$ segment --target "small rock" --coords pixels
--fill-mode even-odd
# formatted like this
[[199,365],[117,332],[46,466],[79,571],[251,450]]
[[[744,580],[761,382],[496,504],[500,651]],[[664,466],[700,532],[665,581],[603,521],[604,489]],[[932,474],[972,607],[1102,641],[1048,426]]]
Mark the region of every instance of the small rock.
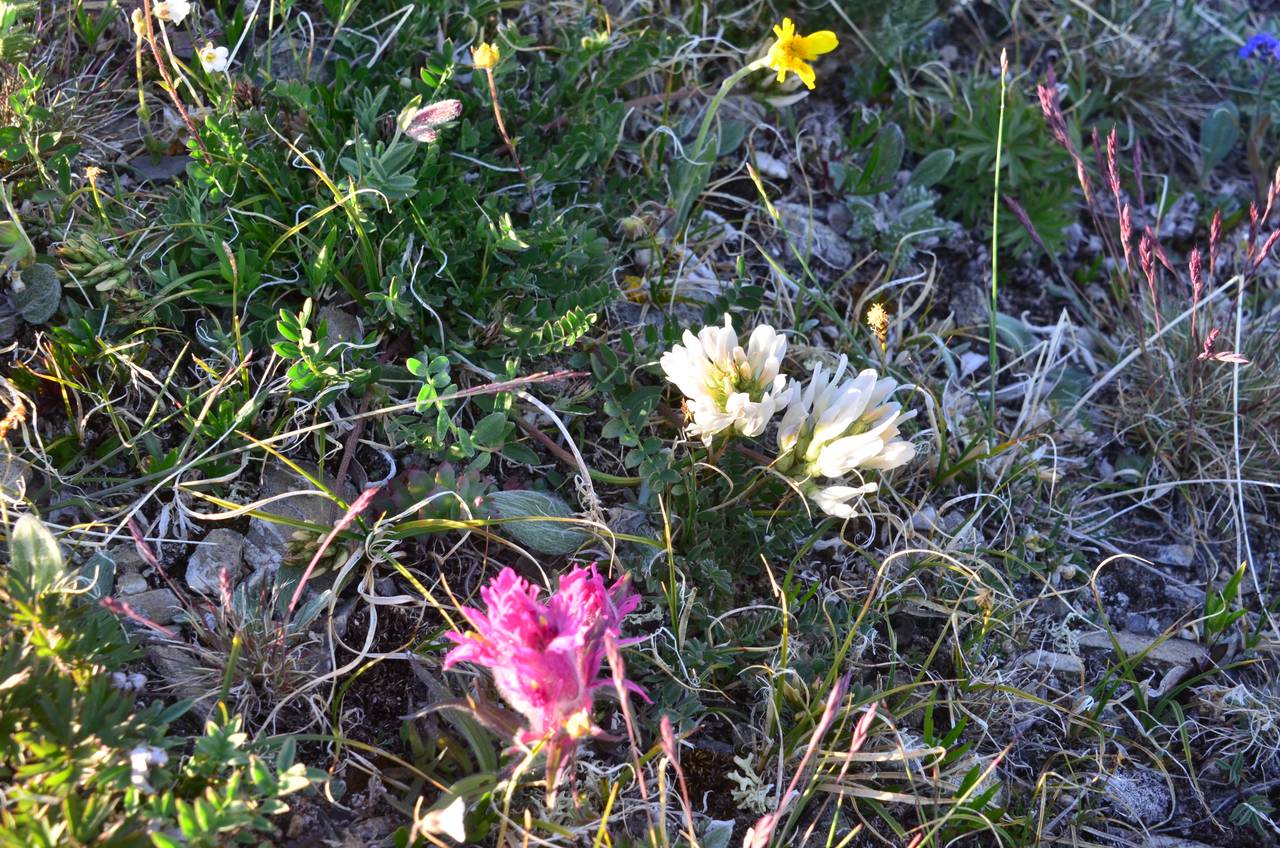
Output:
[[938,529],[938,516],[937,511],[931,504],[924,504],[910,516],[909,521],[913,529],[920,533],[925,534],[933,532]]
[[787,179],[789,175],[787,167],[783,162],[769,154],[762,151],[754,151],[755,166],[761,175],[776,179]]
[[1164,820],[1172,803],[1172,797],[1166,782],[1158,773],[1145,769],[1128,768],[1109,775],[1106,780],[1106,795],[1119,815],[1131,821],[1147,826],[1155,825]]
[[1183,837],[1177,837],[1161,835],[1150,835],[1143,844],[1141,848],[1211,848],[1211,846],[1201,842],[1187,839]]
[[212,710],[214,699],[206,696],[216,695],[216,690],[208,690],[202,684],[202,680],[193,673],[194,659],[191,653],[173,645],[154,645],[147,648],[146,655],[174,695],[179,699],[191,699],[196,701],[195,710],[205,717]]
[[1130,632],[1136,634],[1144,634],[1148,632],[1149,627],[1147,617],[1139,613],[1130,612],[1125,615],[1125,629]]
[[853,265],[853,253],[849,242],[821,220],[812,208],[803,204],[783,202],[775,204],[780,216],[780,224],[790,235],[802,252],[811,251],[813,256],[834,268],[843,271]]
[[[1156,637],[1124,632],[1116,632],[1114,636],[1122,651],[1129,657],[1150,649],[1145,658],[1177,665],[1195,665],[1208,659],[1209,655],[1205,648],[1197,643],[1178,638],[1169,638],[1158,642]],[[1083,648],[1099,650],[1112,650],[1113,646],[1107,632],[1099,631],[1079,636],[1078,645]]]
[[359,319],[351,313],[340,309],[332,305],[326,305],[319,310],[318,319],[326,323],[326,341],[330,344],[360,342],[363,336]]
[[243,559],[244,536],[233,530],[220,528],[209,532],[190,556],[186,572],[187,583],[193,591],[213,595],[219,592],[221,583],[220,572],[225,569],[234,585],[240,573]]
[[132,595],[123,599],[139,615],[151,621],[161,625],[170,624],[176,620],[181,610],[181,606],[175,593],[170,588],[161,588]]
[[1162,546],[1155,551],[1154,560],[1162,564],[1183,567],[1191,567],[1194,563],[1195,553],[1194,548],[1190,545],[1175,544]]
[[141,574],[145,574],[149,568],[148,564],[138,552],[135,544],[131,542],[126,542],[108,548],[105,553],[116,565],[118,571],[132,571]]
[[[245,541],[243,554],[245,563],[255,569],[275,569],[283,559],[296,527],[259,518],[252,518]],[[342,509],[322,494],[309,494],[280,499],[261,508],[259,512],[330,527],[342,516]],[[258,499],[264,499],[285,493],[315,490],[312,484],[286,467],[269,466],[264,472]],[[303,468],[312,476],[316,476],[316,467],[303,464]],[[341,495],[349,502],[357,495],[352,491],[346,491]],[[333,486],[332,481],[326,481],[326,485]]]
[[131,570],[121,572],[117,575],[116,586],[118,594],[123,597],[137,595],[148,591],[149,585],[146,579],[136,571]]
[[1023,664],[1057,673],[1076,674],[1084,674],[1084,665],[1080,658],[1072,655],[1042,650],[1035,650],[1019,657],[1015,664]]
[[185,173],[187,165],[193,160],[188,156],[165,156],[157,158],[149,155],[145,155],[130,160],[129,165],[144,182],[149,181],[157,183],[167,182]]
[[854,223],[853,216],[847,204],[842,202],[835,202],[828,205],[826,218],[828,223],[835,232],[842,234],[848,234]]

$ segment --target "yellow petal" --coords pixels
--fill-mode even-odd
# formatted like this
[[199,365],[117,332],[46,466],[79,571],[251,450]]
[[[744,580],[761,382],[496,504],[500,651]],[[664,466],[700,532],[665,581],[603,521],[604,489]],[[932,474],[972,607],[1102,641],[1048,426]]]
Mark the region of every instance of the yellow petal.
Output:
[[814,59],[819,55],[834,51],[838,46],[838,39],[832,31],[820,31],[799,39],[798,50],[806,59]]
[[[780,38],[786,39],[794,37],[795,33],[795,26],[793,21],[788,17],[783,19],[781,26],[781,30],[778,34]],[[778,30],[776,26],[774,30]]]
[[802,62],[797,62],[792,69],[810,90],[815,89],[816,74],[811,66]]

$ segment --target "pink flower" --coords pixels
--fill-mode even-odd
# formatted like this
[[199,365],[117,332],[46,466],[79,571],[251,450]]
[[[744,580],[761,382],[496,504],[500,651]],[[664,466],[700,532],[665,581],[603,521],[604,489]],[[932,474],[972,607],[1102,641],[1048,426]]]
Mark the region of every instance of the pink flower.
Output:
[[578,567],[561,578],[558,590],[543,603],[539,598],[540,591],[507,567],[480,592],[487,611],[464,607],[461,611],[475,631],[468,633],[449,632],[445,636],[457,644],[448,654],[443,665],[447,669],[460,662],[470,662],[491,669],[497,689],[510,706],[525,717],[529,726],[514,741],[525,745],[546,739],[562,751],[571,750],[578,739],[592,731],[590,711],[596,689],[612,686],[611,678],[600,676],[608,639],[619,640],[622,618],[640,604],[624,577],[607,589],[594,564],[587,568]]

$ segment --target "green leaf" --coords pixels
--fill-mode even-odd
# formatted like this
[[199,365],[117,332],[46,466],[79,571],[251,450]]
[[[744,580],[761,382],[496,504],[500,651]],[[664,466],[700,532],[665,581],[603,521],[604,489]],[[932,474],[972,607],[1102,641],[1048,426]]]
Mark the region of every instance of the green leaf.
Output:
[[1202,123],[1200,133],[1200,144],[1202,151],[1202,162],[1201,177],[1205,176],[1224,160],[1235,146],[1239,136],[1239,122],[1237,108],[1229,102],[1218,106]]
[[909,185],[927,188],[931,187],[941,181],[946,176],[955,160],[955,151],[949,148],[943,148],[932,152],[923,158],[916,166],[909,181]]
[[862,195],[878,194],[893,187],[905,153],[905,140],[901,128],[895,123],[883,125],[877,134],[875,143],[868,157],[866,165],[855,189],[855,193]]
[[81,568],[79,572],[89,582],[88,596],[95,601],[110,595],[113,591],[116,565],[111,558],[98,551]]
[[[501,525],[503,531],[520,543],[541,553],[556,555],[566,555],[576,550],[591,538],[589,534],[568,520],[574,519],[574,513],[565,501],[553,494],[534,490],[510,490],[494,492],[486,500],[494,516],[509,520]],[[521,520],[541,516],[565,520],[555,521]]]
[[61,301],[61,286],[56,272],[48,265],[36,264],[28,267],[21,272],[20,279],[13,287],[12,292],[14,303],[24,320],[31,324],[40,324],[45,322],[55,314]]
[[30,593],[27,597],[34,597],[52,586],[63,574],[63,558],[57,542],[53,536],[34,515],[28,514],[21,517],[14,526],[10,542],[11,567],[13,575],[19,584],[27,588]]
[[507,415],[503,412],[495,412],[487,416],[477,423],[472,432],[472,437],[477,444],[485,447],[494,448],[501,447],[507,427]]

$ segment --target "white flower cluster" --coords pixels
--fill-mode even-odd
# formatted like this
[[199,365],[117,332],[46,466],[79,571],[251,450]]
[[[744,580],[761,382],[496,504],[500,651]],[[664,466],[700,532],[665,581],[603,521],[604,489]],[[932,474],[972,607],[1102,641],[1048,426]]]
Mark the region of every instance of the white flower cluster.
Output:
[[[899,437],[899,426],[916,412],[902,413],[900,404],[888,400],[899,384],[869,368],[846,378],[848,360],[843,355],[832,373],[819,365],[804,388],[780,373],[787,340],[766,324],[755,328],[744,351],[726,315],[724,327],[706,327],[696,335],[686,330],[682,342],[664,354],[659,362],[668,379],[684,393],[692,420],[687,432],[710,445],[715,434],[727,431],[747,436],[761,435],[776,412],[786,410],[777,432],[778,456],[773,468],[791,478],[802,492],[830,515],[847,519],[855,513],[858,499],[877,489],[877,483],[862,480],[862,470],[889,470],[907,463],[915,456],[915,446]],[[854,486],[845,479],[851,475],[858,477]]]
[[747,436],[756,436],[762,433],[775,413],[784,408],[787,402],[783,393],[787,378],[779,373],[787,341],[769,325],[761,325],[753,331],[744,350],[726,314],[724,327],[705,327],[696,335],[686,330],[683,337],[684,345],[678,344],[661,356],[660,365],[667,376],[685,395],[692,422],[688,430],[690,436],[700,436],[708,446],[716,434],[728,430]]
[[803,392],[793,385],[788,411],[778,429],[779,458],[776,469],[800,481],[802,490],[829,515],[846,518],[854,514],[854,500],[877,489],[877,483],[819,485],[817,478],[839,479],[866,469],[884,471],[904,465],[915,456],[916,446],[898,437],[901,423],[915,416],[915,410],[904,414],[899,403],[887,400],[899,386],[892,378],[879,379],[875,369],[865,369],[856,376],[841,381],[849,363],[843,354],[830,378],[820,364]]

